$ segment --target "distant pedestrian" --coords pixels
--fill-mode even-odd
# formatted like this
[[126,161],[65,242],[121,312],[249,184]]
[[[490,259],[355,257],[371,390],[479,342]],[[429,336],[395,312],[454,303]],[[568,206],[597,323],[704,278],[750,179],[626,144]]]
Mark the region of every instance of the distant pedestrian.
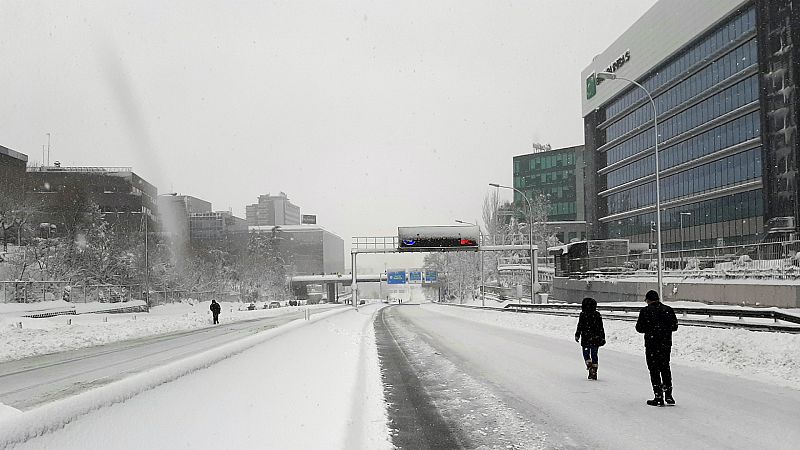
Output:
[[644,334],[646,358],[648,368],[654,393],[654,399],[646,402],[650,406],[664,406],[664,402],[671,405],[676,404],[673,395],[673,391],[671,370],[669,366],[672,341],[671,337],[673,332],[677,330],[678,324],[674,311],[671,307],[660,302],[657,291],[649,290],[644,298],[648,305],[641,309],[636,325],[636,331]]
[[583,299],[581,306],[582,310],[580,314],[575,335],[576,342],[580,342],[586,367],[589,372],[588,377],[589,380],[597,380],[598,360],[598,348],[606,344],[605,336],[601,314],[597,310],[597,303],[595,299],[588,297]]
[[213,317],[213,324],[219,324],[218,319],[221,309],[220,304],[216,302],[217,301],[212,299],[212,301],[210,307]]

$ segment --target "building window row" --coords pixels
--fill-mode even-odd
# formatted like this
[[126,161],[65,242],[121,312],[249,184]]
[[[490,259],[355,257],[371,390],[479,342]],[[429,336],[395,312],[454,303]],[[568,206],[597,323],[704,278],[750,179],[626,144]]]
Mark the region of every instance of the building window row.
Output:
[[[758,100],[758,75],[754,75],[738,83],[659,123],[658,129],[660,136],[659,140],[663,142],[741,107]],[[607,164],[611,164],[650,148],[655,144],[653,127],[609,149],[607,153]]]
[[[684,216],[684,227],[709,225],[723,222],[727,222],[755,217],[762,217],[764,213],[763,194],[761,189],[753,190],[725,196],[685,205],[669,208],[662,210],[662,232],[680,228],[681,212],[690,214]],[[609,237],[614,238],[648,234],[655,231],[655,211],[609,222],[608,225]],[[756,230],[743,230],[745,234],[753,234]]]
[[[759,112],[753,112],[707,131],[699,135],[664,149],[659,149],[659,156],[660,170],[664,170],[755,138],[760,137],[760,117]],[[646,176],[653,174],[655,170],[654,163],[654,156],[652,155],[608,173],[607,178],[607,188],[609,189]]]
[[546,170],[554,168],[571,167],[575,167],[575,157],[574,153],[558,153],[549,155],[544,154],[533,157],[526,160],[514,160],[514,174],[526,173],[541,170]]
[[[698,72],[654,98],[659,115],[678,106],[736,74],[752,66],[757,64],[757,46],[755,38],[732,50]],[[647,102],[609,126],[606,131],[606,142],[610,142],[647,122],[652,120],[652,106]]]
[[[755,179],[762,176],[761,146],[753,149],[742,152],[665,177],[661,181],[661,200],[666,201],[717,189]],[[609,214],[614,214],[640,208],[654,204],[656,199],[655,181],[610,195],[607,200]]]
[[535,194],[542,194],[548,196],[550,200],[574,200],[576,197],[576,192],[574,188],[574,184],[570,185],[537,186],[523,186],[519,183],[517,183],[515,178],[515,187],[518,189],[523,190],[528,198],[530,198]]
[[576,213],[576,202],[557,202],[549,204],[548,218],[551,220],[560,216],[567,215],[574,216]]
[[546,184],[551,184],[555,183],[560,185],[567,181],[574,185],[575,175],[573,170],[565,170],[563,171],[558,171],[538,173],[525,176],[517,175],[514,178],[516,188],[521,188],[534,187]]
[[[645,88],[652,92],[671,81],[708,57],[740,37],[755,30],[756,24],[756,15],[755,8],[751,8],[733,17],[726,23],[717,29],[714,33],[687,49],[674,59],[663,66],[656,69],[653,74],[641,82]],[[644,93],[637,88],[627,92],[611,103],[606,109],[606,117],[609,119],[619,114],[644,97]]]

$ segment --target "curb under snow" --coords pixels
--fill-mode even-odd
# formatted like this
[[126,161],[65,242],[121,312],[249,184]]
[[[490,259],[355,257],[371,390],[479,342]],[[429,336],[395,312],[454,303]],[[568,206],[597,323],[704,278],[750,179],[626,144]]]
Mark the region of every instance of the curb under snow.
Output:
[[353,310],[352,308],[342,308],[313,315],[309,320],[298,319],[283,325],[203,352],[129,377],[83,393],[47,404],[43,406],[0,421],[3,431],[0,437],[0,448],[6,448],[62,428],[79,417],[93,411],[125,401],[141,393],[205,368],[263,342],[292,330],[337,314]]

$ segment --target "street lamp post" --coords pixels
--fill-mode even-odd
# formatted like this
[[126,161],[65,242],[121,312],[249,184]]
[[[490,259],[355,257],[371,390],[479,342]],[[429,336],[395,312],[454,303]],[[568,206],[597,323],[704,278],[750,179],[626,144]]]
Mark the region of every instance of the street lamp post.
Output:
[[523,192],[511,186],[506,186],[495,183],[488,183],[492,187],[510,189],[520,194],[525,200],[529,209],[529,218],[528,222],[529,234],[530,267],[531,295],[531,303],[534,303],[534,295],[537,275],[536,273],[535,266],[536,262],[533,247],[533,215],[531,202]]
[[484,297],[484,262],[483,251],[480,247],[484,244],[484,236],[480,227],[477,223],[472,223],[464,221],[459,220],[455,220],[456,223],[478,226],[480,237],[479,253],[480,259],[480,284],[479,291],[481,298],[482,306],[485,306]]
[[658,289],[659,298],[663,301],[663,284],[662,267],[663,263],[662,254],[661,223],[660,180],[658,143],[659,138],[658,129],[658,119],[657,121],[658,112],[655,101],[649,91],[639,83],[631,79],[626,78],[610,72],[598,72],[595,77],[599,80],[611,80],[620,79],[628,82],[636,86],[645,92],[649,100],[653,110],[654,136],[655,183],[656,191],[656,215],[657,249],[657,273]]
[[680,255],[681,267],[683,267],[684,242],[684,238],[683,223],[684,216],[691,216],[691,212],[681,212],[679,213],[680,217],[680,229],[681,251]]

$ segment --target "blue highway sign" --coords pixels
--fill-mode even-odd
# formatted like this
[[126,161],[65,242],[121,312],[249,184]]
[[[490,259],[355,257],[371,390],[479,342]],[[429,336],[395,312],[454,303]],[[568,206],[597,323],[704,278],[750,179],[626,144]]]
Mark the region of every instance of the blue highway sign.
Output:
[[406,284],[406,273],[403,269],[403,271],[387,271],[387,284]]

